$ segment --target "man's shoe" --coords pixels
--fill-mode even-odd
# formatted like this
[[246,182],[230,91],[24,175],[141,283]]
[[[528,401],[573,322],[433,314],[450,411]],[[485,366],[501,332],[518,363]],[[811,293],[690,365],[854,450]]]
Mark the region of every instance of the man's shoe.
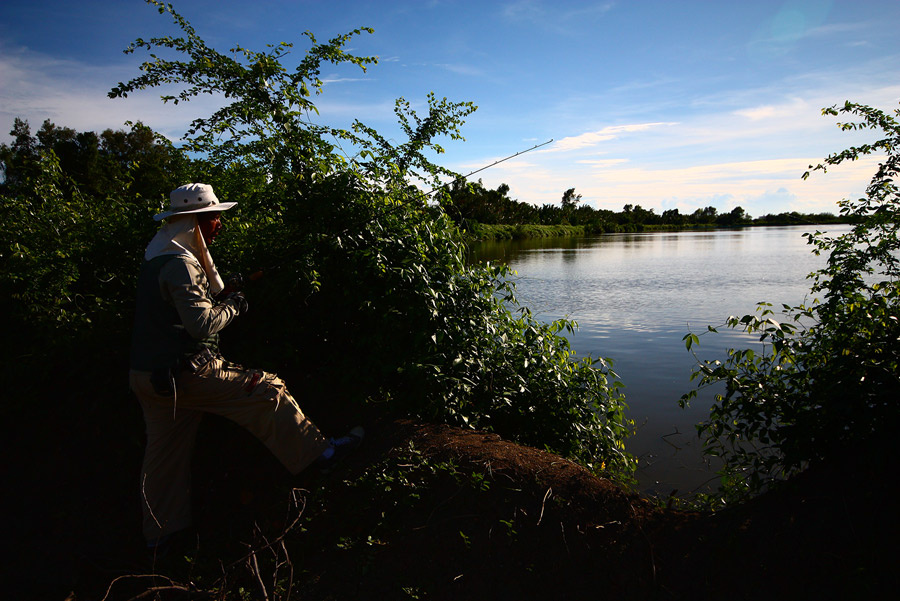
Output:
[[322,474],[328,474],[360,445],[364,436],[364,429],[359,426],[352,428],[349,433],[341,437],[328,439],[329,447],[316,461],[316,465]]

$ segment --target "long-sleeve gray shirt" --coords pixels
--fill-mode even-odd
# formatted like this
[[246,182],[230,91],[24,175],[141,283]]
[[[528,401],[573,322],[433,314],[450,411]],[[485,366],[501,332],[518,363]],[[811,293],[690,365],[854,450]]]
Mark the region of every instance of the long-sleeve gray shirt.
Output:
[[160,293],[164,301],[174,305],[181,319],[182,324],[193,339],[203,340],[215,335],[228,325],[238,312],[233,305],[225,303],[215,303],[208,292],[209,286],[206,275],[198,261],[192,257],[181,255],[165,263],[160,270],[159,275]]

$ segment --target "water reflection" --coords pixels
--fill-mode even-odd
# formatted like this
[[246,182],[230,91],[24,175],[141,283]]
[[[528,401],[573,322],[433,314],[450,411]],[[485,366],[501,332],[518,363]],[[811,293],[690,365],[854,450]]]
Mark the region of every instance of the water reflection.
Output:
[[[674,488],[687,493],[710,479],[710,469],[700,457],[694,424],[704,418],[714,393],[710,391],[685,412],[676,405],[679,397],[692,388],[689,377],[696,360],[685,348],[682,337],[689,331],[700,334],[710,325],[720,326],[729,315],[753,314],[759,301],[795,305],[807,300],[809,289],[808,273],[824,265],[824,258],[813,255],[803,235],[811,227],[772,227],[709,231],[617,234],[594,237],[538,239],[479,244],[473,248],[473,260],[503,262],[512,267],[520,303],[530,308],[538,319],[548,321],[564,317],[574,319],[580,326],[570,343],[579,356],[610,357],[626,388],[630,416],[640,427],[629,443],[629,451],[640,457],[639,484],[644,491],[667,494]],[[753,346],[755,339],[730,330],[720,330],[720,334],[701,335],[700,358],[722,358],[727,348]],[[829,227],[833,235],[848,230],[846,225]]]

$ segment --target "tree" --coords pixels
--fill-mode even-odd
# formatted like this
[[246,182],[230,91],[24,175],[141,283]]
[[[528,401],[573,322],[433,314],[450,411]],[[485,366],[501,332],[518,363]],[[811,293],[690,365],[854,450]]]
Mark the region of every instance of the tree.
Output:
[[738,206],[731,211],[720,215],[715,219],[715,223],[719,225],[731,226],[749,221],[750,219],[749,215],[747,215],[742,207]]
[[571,188],[566,190],[562,197],[561,203],[561,207],[565,210],[573,210],[576,206],[582,199],[582,195],[575,193],[575,188]]
[[662,213],[661,218],[662,223],[669,225],[683,225],[686,221],[686,216],[682,215],[677,208],[673,209],[666,210]]
[[106,129],[100,136],[100,151],[103,158],[103,171],[109,179],[125,180],[130,176],[130,189],[136,197],[145,200],[155,200],[167,197],[170,191],[187,181],[197,181],[197,170],[205,164],[200,160],[191,161],[182,150],[175,147],[170,140],[141,123],[128,123],[130,131]]
[[707,224],[715,222],[717,215],[717,210],[715,207],[709,206],[702,209],[696,209],[690,218],[691,222],[697,224]]
[[168,195],[169,191],[184,181],[192,168],[190,160],[166,138],[140,123],[129,123],[130,131],[106,129],[99,137],[95,132],[78,132],[71,128],[58,126],[48,120],[44,122],[35,136],[31,136],[28,122],[17,118],[11,133],[17,140],[12,145],[0,147],[5,179],[2,185],[7,194],[14,196],[18,187],[37,175],[41,155],[53,152],[60,168],[84,196],[101,198],[106,195],[126,196],[133,193],[142,198],[155,201]]
[[[727,325],[758,336],[764,349],[729,350],[726,362],[703,361],[695,375],[701,387],[724,384],[725,392],[717,395],[708,420],[698,426],[707,453],[724,458],[723,483],[727,499],[735,499],[760,490],[815,463],[833,461],[853,450],[886,452],[900,423],[900,344],[900,202],[895,181],[900,167],[900,125],[895,117],[868,106],[848,102],[843,106],[823,109],[824,115],[852,115],[859,120],[838,124],[844,130],[880,130],[879,139],[832,155],[803,175],[877,152],[885,154],[862,199],[839,201],[841,216],[855,223],[850,231],[834,238],[820,231],[806,234],[815,254],[827,255],[827,266],[811,274],[813,294],[820,297],[809,305],[783,306],[783,318],[777,321],[769,303],[761,303],[758,315],[728,318]],[[694,333],[684,337],[689,349],[700,341]],[[682,406],[697,394],[695,389],[681,398]]]
[[633,207],[631,214],[632,219],[635,223],[644,224],[655,224],[659,222],[659,216],[656,215],[654,209],[644,209],[640,204]]
[[4,144],[0,145],[0,166],[2,166],[2,181],[0,187],[4,192],[21,185],[36,174],[34,170],[34,163],[38,156],[37,141],[31,134],[30,126],[28,122],[19,118],[15,118],[13,128],[9,133],[14,139],[13,143],[8,146]]
[[451,186],[445,206],[451,218],[458,224],[464,226],[466,222],[475,222],[493,224],[509,224],[513,225],[536,222],[538,218],[536,209],[530,205],[516,201],[508,196],[510,188],[507,184],[500,184],[496,190],[490,190],[484,187],[481,181],[473,182],[467,182],[463,179],[455,179]]

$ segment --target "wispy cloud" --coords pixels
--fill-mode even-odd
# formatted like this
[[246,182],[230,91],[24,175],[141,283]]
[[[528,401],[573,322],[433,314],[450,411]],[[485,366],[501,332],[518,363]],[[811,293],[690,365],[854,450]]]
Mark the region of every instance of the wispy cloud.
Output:
[[[802,181],[801,176],[810,164],[818,164],[824,156],[853,144],[866,133],[841,132],[832,120],[821,117],[819,107],[834,103],[833,91],[819,91],[808,98],[790,97],[779,103],[751,105],[732,110],[715,110],[714,106],[676,122],[653,122],[611,126],[563,138],[548,151],[531,153],[525,160],[510,161],[483,173],[485,185],[510,184],[512,197],[538,205],[558,202],[563,191],[574,186],[590,206],[620,210],[624,204],[637,204],[660,211],[673,207],[688,212],[710,205],[726,211],[739,205],[753,215],[794,210],[805,212],[837,211],[836,201],[862,194],[878,160],[874,157],[849,163]],[[866,96],[889,98],[897,89],[864,91]]]
[[355,78],[349,77],[331,76],[327,76],[322,79],[323,83],[339,83],[362,82],[371,82],[373,78]]
[[451,72],[459,75],[470,76],[483,76],[485,72],[481,69],[472,65],[452,63],[436,63],[434,66]]
[[[135,92],[125,99],[109,99],[107,94],[118,82],[127,80],[139,73],[136,64],[91,65],[76,61],[55,59],[30,51],[5,51],[0,51],[0,129],[4,139],[9,139],[8,133],[16,117],[28,120],[34,132],[46,120],[81,131],[101,131],[108,128],[124,128],[127,121],[140,121],[174,141],[180,139],[193,119],[210,114],[225,105],[226,99],[219,95],[201,95],[186,103],[164,104],[159,97],[165,93],[175,93],[175,88],[159,88]],[[393,102],[377,99],[372,102],[343,102],[324,95],[317,103],[322,121],[333,119],[346,125],[355,118],[363,120],[393,120]],[[373,79],[330,76],[322,80],[329,84],[354,83]]]
[[872,24],[864,21],[846,22],[827,22],[830,2],[806,2],[804,3],[785,3],[761,28],[747,46],[748,52],[751,56],[767,57],[771,58],[785,53],[798,44],[831,40],[837,43],[843,42],[848,35],[864,35],[873,29]]
[[584,35],[587,28],[595,27],[608,13],[616,8],[615,2],[585,3],[576,7],[570,7],[563,3],[551,3],[534,0],[517,0],[503,5],[500,11],[501,17],[514,27],[531,27],[570,39],[578,38]]
[[394,121],[394,101],[378,100],[369,103],[363,102],[338,101],[324,97],[316,104],[323,123],[328,123],[334,120],[342,121],[356,119],[364,122],[385,120]]
[[798,98],[796,98],[789,102],[778,105],[771,104],[760,106],[749,107],[737,110],[733,112],[734,115],[754,121],[768,120],[766,121],[788,118],[795,118],[801,115],[806,115],[815,114],[808,102]]
[[628,159],[618,158],[620,159],[586,159],[575,161],[579,164],[587,165],[588,166],[599,169],[603,169],[619,165],[628,162]]
[[713,163],[685,167],[657,168],[631,165],[627,160],[581,161],[570,166],[522,161],[512,165],[504,164],[484,174],[485,186],[494,187],[500,183],[509,183],[512,198],[538,205],[557,202],[566,189],[575,187],[587,205],[619,211],[626,204],[639,205],[659,211],[676,207],[682,212],[690,212],[706,206],[715,206],[721,210],[730,210],[738,205],[754,215],[794,210],[805,212],[837,211],[836,201],[863,194],[866,183],[873,172],[878,161],[874,158],[866,158],[831,170],[826,174],[817,173],[805,181],[800,177],[810,163],[818,163],[820,159],[808,156],[769,160]]
[[185,125],[198,116],[208,114],[223,105],[222,97],[205,95],[189,102],[177,105],[161,103],[160,96],[170,90],[161,88],[134,93],[126,99],[110,99],[107,95],[110,89],[120,81],[126,80],[138,73],[136,66],[128,63],[93,65],[70,60],[59,60],[26,50],[9,51],[5,48],[0,54],[0,78],[3,82],[0,92],[0,128],[10,127],[16,117],[27,119],[35,131],[44,120],[81,131],[101,131],[108,128],[123,128],[126,121],[140,121],[172,139],[178,139],[184,131]]
[[535,0],[518,0],[504,5],[502,9],[501,14],[508,19],[515,20],[523,20],[544,25],[600,17],[612,10],[615,6],[615,2],[592,3],[573,8],[566,8],[558,4],[549,5]]
[[599,130],[562,138],[546,150],[537,151],[543,153],[568,152],[596,146],[604,142],[619,138],[622,134],[646,131],[658,127],[676,125],[675,123],[655,122],[657,123],[647,123],[609,126]]

